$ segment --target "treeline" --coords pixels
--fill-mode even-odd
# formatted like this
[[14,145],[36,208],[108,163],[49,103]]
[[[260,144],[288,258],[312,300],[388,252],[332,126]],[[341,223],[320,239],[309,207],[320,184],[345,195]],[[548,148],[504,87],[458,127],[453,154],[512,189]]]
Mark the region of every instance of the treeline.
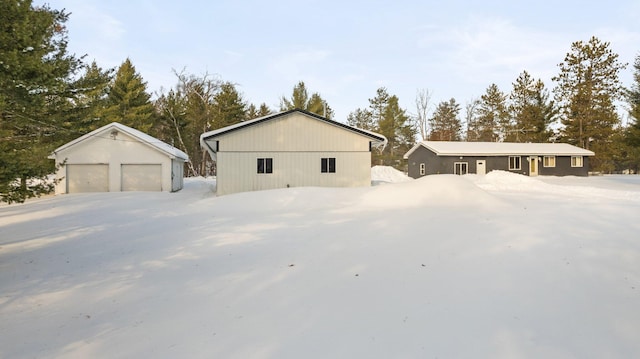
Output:
[[[125,59],[117,69],[103,69],[95,62],[89,63],[67,51],[68,38],[65,25],[69,17],[68,13],[46,6],[34,7],[29,0],[9,0],[0,3],[0,201],[18,201],[50,191],[52,187],[46,177],[53,172],[53,161],[46,159],[53,149],[71,140],[111,122],[116,121],[148,133],[183,150],[191,159],[186,172],[189,176],[203,176],[215,173],[215,165],[199,146],[199,135],[205,132],[279,111],[300,108],[331,119],[335,116],[332,109],[319,93],[310,92],[302,81],[294,85],[291,97],[281,95],[279,109],[269,108],[265,103],[253,104],[245,100],[234,83],[209,74],[197,75],[174,70],[175,86],[152,95],[130,59]],[[383,152],[373,152],[373,163],[403,167],[402,155],[418,140],[547,142],[554,141],[571,143],[597,152],[592,170],[610,172],[631,168],[637,171],[640,160],[640,56],[636,59],[633,85],[626,90],[619,81],[619,72],[625,68],[608,44],[594,37],[586,42],[575,42],[560,65],[559,74],[553,78],[555,87],[550,91],[541,80],[524,71],[516,79],[509,93],[502,92],[495,84],[490,85],[482,96],[463,105],[453,98],[431,106],[429,90],[417,91],[414,114],[399,106],[399,98],[384,88],[377,89],[366,108],[356,109],[345,119],[348,124],[383,134],[390,142]],[[627,102],[632,122],[623,127],[615,105],[621,101]]]

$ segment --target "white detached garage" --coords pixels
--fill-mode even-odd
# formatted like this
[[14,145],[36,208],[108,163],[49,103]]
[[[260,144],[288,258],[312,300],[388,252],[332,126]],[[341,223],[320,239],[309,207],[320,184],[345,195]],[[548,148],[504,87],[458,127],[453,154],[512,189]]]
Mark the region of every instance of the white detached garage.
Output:
[[143,191],[177,191],[183,188],[184,164],[189,159],[185,153],[170,145],[133,128],[114,122],[91,132],[56,149],[48,158],[54,159],[59,167],[56,176],[59,181],[56,186],[56,194],[88,192]]

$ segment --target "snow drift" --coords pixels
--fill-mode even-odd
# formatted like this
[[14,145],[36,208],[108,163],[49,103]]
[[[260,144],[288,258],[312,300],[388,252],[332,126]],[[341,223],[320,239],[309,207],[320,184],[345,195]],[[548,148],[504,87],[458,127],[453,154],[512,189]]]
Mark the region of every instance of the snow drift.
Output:
[[187,180],[183,191],[176,193],[108,193],[59,196],[0,208],[0,358],[57,357],[126,358],[148,356],[170,358],[379,358],[452,357],[529,358],[636,357],[640,355],[640,246],[639,241],[640,177],[556,178],[529,178],[503,173],[491,173],[486,176],[437,176],[367,188],[294,188],[214,197],[214,182],[204,179]]

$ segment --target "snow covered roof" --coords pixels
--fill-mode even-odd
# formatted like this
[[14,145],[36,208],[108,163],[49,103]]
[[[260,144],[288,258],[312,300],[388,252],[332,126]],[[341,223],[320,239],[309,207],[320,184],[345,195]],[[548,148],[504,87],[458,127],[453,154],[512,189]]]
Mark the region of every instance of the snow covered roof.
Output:
[[499,142],[467,142],[445,141],[423,141],[418,143],[404,155],[405,160],[418,148],[422,146],[432,151],[439,156],[471,156],[475,155],[490,156],[519,155],[536,155],[595,156],[594,152],[587,150],[565,143],[521,143]]
[[187,161],[189,160],[188,155],[182,151],[162,141],[143,132],[116,122],[111,123],[86,134],[55,149],[48,158],[55,159],[55,153],[64,150],[90,138],[103,136],[109,130],[115,129],[127,134],[156,149],[166,154],[170,157],[180,159]]
[[296,112],[298,112],[310,117],[355,133],[371,138],[373,141],[373,147],[384,147],[387,143],[386,137],[380,134],[354,127],[335,121],[323,117],[305,110],[297,109],[293,109],[261,117],[251,120],[242,122],[215,130],[203,133],[200,137],[201,146],[205,148],[209,148],[205,141],[210,138],[218,136],[241,129],[280,117]]

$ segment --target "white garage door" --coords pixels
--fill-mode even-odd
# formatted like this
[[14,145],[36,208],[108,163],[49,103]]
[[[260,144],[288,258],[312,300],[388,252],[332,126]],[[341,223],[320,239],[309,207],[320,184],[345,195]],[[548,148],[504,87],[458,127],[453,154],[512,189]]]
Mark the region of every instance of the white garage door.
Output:
[[121,180],[122,187],[122,191],[162,191],[162,166],[159,164],[123,164],[121,166],[122,182]]
[[67,193],[96,192],[105,192],[109,191],[109,175],[108,177],[109,167],[107,164],[66,164]]

